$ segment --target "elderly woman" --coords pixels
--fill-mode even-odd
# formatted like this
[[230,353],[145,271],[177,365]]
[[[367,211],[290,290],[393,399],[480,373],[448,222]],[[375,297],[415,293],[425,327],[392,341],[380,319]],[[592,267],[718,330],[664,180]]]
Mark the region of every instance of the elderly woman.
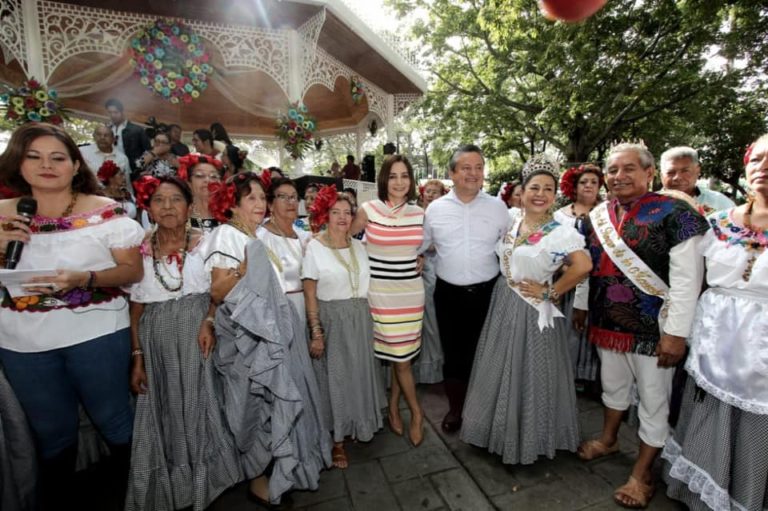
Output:
[[267,210],[266,192],[269,176],[245,172],[234,176],[224,184],[212,185],[211,208],[222,223],[204,242],[205,265],[212,277],[211,296],[219,305],[216,312],[217,343],[213,360],[223,379],[225,412],[239,452],[244,473],[251,480],[249,497],[260,503],[279,503],[283,494],[293,489],[317,489],[320,469],[330,464],[330,436],[323,427],[320,397],[308,353],[305,325],[294,305],[287,300],[281,280],[271,267],[279,258],[255,238],[255,233]]
[[521,202],[522,194],[522,184],[516,180],[505,184],[500,196],[501,200],[506,204],[509,209],[520,209],[522,206]]
[[120,287],[141,280],[143,273],[139,248],[144,236],[142,228],[127,216],[121,205],[99,195],[95,175],[87,166],[73,140],[60,127],[39,123],[28,123],[16,130],[0,160],[0,179],[21,195],[30,195],[37,200],[37,211],[29,225],[16,211],[19,199],[0,200],[0,264],[4,264],[9,241],[22,241],[25,245],[17,270],[57,269],[54,275],[35,279],[28,287],[6,290],[0,314],[0,361],[30,423],[40,459],[40,485],[44,508],[68,507],[72,493],[78,435],[78,403],[82,403],[94,424],[109,444],[123,490],[129,461],[133,414],[129,401],[128,371],[131,358],[128,307]]
[[[498,247],[501,274],[494,290],[489,311],[478,345],[463,413],[462,440],[501,455],[505,464],[531,464],[541,455],[553,458],[557,449],[576,451],[579,441],[576,396],[567,344],[568,326],[557,306],[560,296],[572,289],[588,273],[592,265],[584,248],[584,238],[576,230],[555,221],[549,211],[555,200],[558,179],[557,164],[535,156],[523,167],[523,216],[517,219]],[[567,263],[568,267],[558,279],[553,276]]]
[[403,434],[403,426],[399,411],[399,399],[401,390],[412,413],[408,436],[415,447],[423,441],[423,412],[416,394],[411,362],[421,351],[421,333],[424,310],[424,285],[417,268],[417,253],[423,238],[424,210],[409,203],[417,198],[413,170],[407,158],[401,155],[393,155],[386,158],[377,177],[378,199],[364,203],[358,211],[351,231],[355,233],[365,229],[369,259],[371,263],[371,281],[368,295],[374,322],[374,349],[377,358],[391,362],[393,367],[392,390],[389,403],[389,419],[392,430],[397,434]]
[[343,469],[349,465],[343,443],[345,438],[367,442],[382,426],[382,409],[385,405],[384,391],[370,339],[373,335],[373,325],[367,298],[370,273],[366,252],[361,242],[348,236],[353,217],[353,208],[349,200],[331,185],[320,191],[311,211],[319,226],[327,224],[327,229],[308,244],[303,263],[304,294],[306,303],[306,313],[310,329],[310,354],[315,360],[313,364],[324,400],[327,405],[328,427],[333,433],[334,445],[332,455],[333,466]]
[[[443,380],[442,368],[443,364],[443,354],[437,322],[433,295],[436,283],[435,262],[436,253],[434,249],[424,252],[424,261],[422,273],[425,295],[425,309],[422,330],[422,347],[420,355],[413,361],[412,368],[415,382],[425,384],[437,383]],[[431,203],[448,192],[447,187],[438,179],[428,180],[424,185],[421,197],[422,207],[426,210]]]
[[118,166],[111,160],[105,160],[97,172],[97,178],[103,187],[105,195],[119,203],[125,210],[127,215],[131,218],[137,218],[137,209],[127,184],[125,175]]
[[133,362],[131,388],[138,396],[134,429],[131,469],[126,509],[178,509],[190,507],[202,511],[222,492],[242,479],[239,457],[221,411],[220,399],[215,392],[214,369],[210,356],[215,341],[213,327],[215,309],[210,298],[210,274],[205,271],[199,244],[203,234],[187,225],[192,196],[187,184],[176,177],[143,176],[136,183],[140,206],[148,211],[156,226],[142,245],[144,279],[131,288],[131,314]]
[[190,217],[191,226],[201,230],[204,235],[209,233],[219,225],[219,221],[213,215],[210,208],[210,202],[209,183],[220,183],[222,176],[222,163],[218,160],[202,154],[192,153],[179,158],[179,167],[178,176],[189,183],[193,199]]
[[157,177],[175,175],[179,166],[178,158],[171,150],[172,145],[170,135],[163,131],[157,132],[152,140],[152,149],[144,153],[136,162],[136,167],[141,174],[150,175]]
[[[580,166],[569,168],[562,176],[560,182],[560,191],[571,203],[554,212],[554,219],[562,225],[570,226],[581,232],[583,223],[591,211],[601,200],[599,192],[604,184],[603,174],[600,168],[592,164],[585,164]],[[580,381],[579,386],[583,389],[583,382],[596,382],[599,377],[599,360],[596,349],[589,341],[586,334],[587,328],[579,324],[580,330],[572,327],[569,337],[569,345],[575,378]],[[564,298],[563,310],[567,316],[568,324],[572,324],[574,293],[568,293]]]
[[690,377],[686,385],[680,417],[673,436],[668,439],[662,455],[667,461],[664,473],[668,495],[683,502],[692,510],[726,510],[735,509],[755,511],[768,509],[768,372],[765,364],[768,351],[768,196],[768,135],[763,135],[750,147],[745,157],[746,179],[752,194],[747,204],[709,215],[710,227],[699,246],[705,260],[708,289],[700,297],[692,331],[688,341],[690,350],[685,367]]

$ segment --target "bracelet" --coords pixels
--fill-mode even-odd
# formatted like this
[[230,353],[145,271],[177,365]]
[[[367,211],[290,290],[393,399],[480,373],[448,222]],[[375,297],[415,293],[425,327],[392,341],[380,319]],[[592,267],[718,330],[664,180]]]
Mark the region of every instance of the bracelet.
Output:
[[85,285],[80,287],[82,288],[80,289],[86,290],[92,288],[95,281],[95,275],[96,275],[95,271],[89,271],[89,277]]
[[215,323],[215,317],[213,316],[208,316],[203,320],[207,322],[208,322],[212,325],[216,324]]
[[549,300],[553,302],[557,302],[560,298],[560,294],[556,291],[553,284],[549,286],[548,290]]
[[132,351],[131,354],[132,357],[139,356],[143,355],[144,353],[142,349],[140,348],[139,348]]

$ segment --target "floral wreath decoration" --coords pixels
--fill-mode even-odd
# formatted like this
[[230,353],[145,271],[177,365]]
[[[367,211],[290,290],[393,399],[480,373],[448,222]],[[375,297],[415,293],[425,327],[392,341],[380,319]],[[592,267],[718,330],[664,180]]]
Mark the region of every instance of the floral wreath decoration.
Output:
[[142,209],[148,211],[151,199],[151,198],[157,190],[161,183],[159,179],[150,175],[144,175],[133,182],[133,186],[135,194],[136,205]]
[[115,176],[120,170],[117,164],[111,160],[105,160],[99,168],[97,174],[97,178],[102,184],[106,186],[111,178]]
[[302,102],[295,102],[290,104],[288,109],[287,114],[280,113],[277,120],[277,134],[279,138],[285,142],[284,147],[294,159],[300,159],[304,157],[304,152],[312,147],[312,137],[316,127],[316,120],[310,116],[308,109]]
[[177,172],[177,176],[184,181],[189,181],[189,171],[199,164],[206,163],[212,165],[220,172],[223,170],[223,165],[221,161],[209,156],[197,153],[191,153],[189,154],[178,158],[179,167]]
[[577,183],[582,174],[587,173],[595,173],[598,177],[598,190],[604,186],[604,178],[602,173],[597,166],[590,164],[582,164],[582,165],[571,167],[561,176],[560,183],[560,189],[563,195],[572,201],[576,201],[577,189]]
[[240,172],[231,177],[225,182],[212,182],[208,184],[209,196],[209,210],[215,219],[221,223],[225,223],[231,220],[232,215],[231,210],[237,204],[236,182],[243,182],[249,178],[254,179],[259,181],[265,191],[268,190],[271,184],[271,173],[268,169],[264,169],[261,174],[257,174],[251,171]]
[[207,89],[209,76],[214,70],[209,63],[210,57],[206,50],[200,37],[181,22],[172,20],[158,20],[143,28],[131,39],[129,51],[130,63],[141,84],[154,93],[174,104],[191,102]]
[[318,192],[314,202],[310,208],[310,225],[314,233],[318,232],[323,225],[327,224],[329,217],[329,211],[334,206],[338,199],[338,193],[335,184],[322,186]]
[[0,95],[0,102],[6,105],[5,119],[18,125],[28,122],[45,122],[60,126],[65,118],[65,113],[58,100],[58,92],[54,89],[47,89],[38,81],[30,78],[17,88],[6,86],[6,92]]
[[353,76],[350,80],[350,84],[351,94],[353,101],[355,105],[359,105],[362,101],[365,96],[365,85],[357,76]]

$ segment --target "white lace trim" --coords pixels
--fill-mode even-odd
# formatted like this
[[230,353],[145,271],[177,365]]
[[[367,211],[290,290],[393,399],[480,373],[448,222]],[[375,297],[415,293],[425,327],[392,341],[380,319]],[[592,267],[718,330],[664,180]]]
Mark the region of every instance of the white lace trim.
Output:
[[746,508],[730,497],[729,493],[715,482],[707,472],[683,456],[681,447],[671,436],[667,441],[661,456],[671,464],[669,476],[687,485],[690,491],[700,496],[700,500],[710,507],[713,511],[730,511],[734,509],[741,511],[747,511]]
[[762,415],[768,415],[768,404],[743,399],[727,391],[720,388],[706,379],[699,371],[698,364],[694,361],[695,357],[689,356],[686,365],[686,370],[693,378],[698,386],[714,397],[725,403],[750,413]]

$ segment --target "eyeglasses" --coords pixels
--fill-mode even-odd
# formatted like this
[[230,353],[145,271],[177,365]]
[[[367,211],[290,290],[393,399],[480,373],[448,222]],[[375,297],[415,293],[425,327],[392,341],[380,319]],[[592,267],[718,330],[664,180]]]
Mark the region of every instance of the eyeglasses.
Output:
[[298,202],[299,200],[298,196],[294,194],[286,194],[280,193],[275,195],[275,197],[280,200],[286,202]]
[[193,173],[193,177],[202,180],[206,179],[210,181],[214,181],[216,182],[220,181],[220,176],[217,174]]

